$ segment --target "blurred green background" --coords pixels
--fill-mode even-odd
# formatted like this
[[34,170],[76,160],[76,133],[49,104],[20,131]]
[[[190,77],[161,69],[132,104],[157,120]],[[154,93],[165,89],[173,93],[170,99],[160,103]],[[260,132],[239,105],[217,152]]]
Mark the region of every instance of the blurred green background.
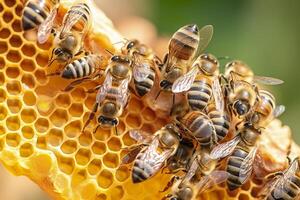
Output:
[[[281,117],[284,123],[290,126],[293,131],[293,136],[300,144],[300,134],[297,133],[300,128],[300,122],[298,119],[300,116],[300,72],[298,60],[300,51],[300,0],[289,0],[285,1],[273,0],[231,0],[223,1],[213,0],[209,1],[197,0],[166,0],[162,1],[158,0],[112,0],[104,10],[110,18],[111,16],[116,24],[120,18],[126,17],[126,15],[136,15],[144,17],[154,24],[157,29],[158,35],[170,36],[174,32],[180,27],[186,24],[192,23],[196,23],[200,26],[207,24],[214,24],[215,31],[213,39],[207,51],[211,52],[217,56],[228,56],[233,59],[238,59],[242,60],[252,67],[256,74],[261,75],[277,77],[285,81],[283,85],[270,87],[277,99],[277,104],[284,104],[286,107],[286,111]],[[112,3],[116,5],[113,10],[111,7]],[[120,9],[117,5],[121,3]]]

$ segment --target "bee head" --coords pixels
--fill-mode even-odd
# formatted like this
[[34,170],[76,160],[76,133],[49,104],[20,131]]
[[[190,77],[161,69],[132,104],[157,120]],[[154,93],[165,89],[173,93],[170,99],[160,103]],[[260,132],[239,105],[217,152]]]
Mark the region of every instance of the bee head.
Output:
[[104,128],[110,128],[118,125],[119,121],[117,118],[109,118],[102,115],[100,115],[98,119],[98,121],[101,127]]
[[240,116],[242,116],[246,115],[249,111],[250,110],[250,106],[248,102],[244,100],[240,100],[236,101],[233,105],[233,108],[236,113]]
[[163,130],[162,128],[160,135],[159,133],[159,138],[161,143],[164,147],[169,148],[177,147],[179,144],[179,138],[178,133],[175,126],[171,124],[168,124]]

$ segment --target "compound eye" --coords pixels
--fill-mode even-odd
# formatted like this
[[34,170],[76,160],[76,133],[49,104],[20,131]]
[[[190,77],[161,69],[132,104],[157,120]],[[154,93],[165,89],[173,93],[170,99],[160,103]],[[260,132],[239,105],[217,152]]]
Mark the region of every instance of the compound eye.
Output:
[[114,56],[110,59],[113,61],[117,61],[121,58],[118,56]]
[[243,102],[239,101],[235,104],[235,108],[238,114],[241,115],[245,115],[247,112],[248,114],[249,108],[248,104],[247,104]]
[[103,116],[99,116],[98,121],[101,125],[102,124],[106,121],[105,120]]
[[112,121],[112,123],[114,126],[118,125],[119,122],[118,119],[114,118]]
[[131,41],[133,42],[131,42],[127,45],[127,49],[131,49],[135,44],[135,42]]

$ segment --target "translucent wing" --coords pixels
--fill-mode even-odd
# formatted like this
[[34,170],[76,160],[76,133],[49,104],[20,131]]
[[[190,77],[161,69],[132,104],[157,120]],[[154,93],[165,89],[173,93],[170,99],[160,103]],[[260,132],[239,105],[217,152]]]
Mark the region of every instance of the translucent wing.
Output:
[[151,72],[152,73],[150,66],[151,65],[147,62],[142,62],[140,63],[136,63],[133,68],[133,76],[136,81],[141,82],[145,80],[148,76]]
[[138,142],[144,142],[142,143],[146,142],[147,143],[151,141],[153,137],[154,136],[149,133],[141,130],[130,130],[129,132],[129,136]]
[[285,109],[285,106],[283,105],[280,105],[276,106],[276,107],[273,112],[273,115],[275,118],[278,117],[283,113],[284,113]]
[[240,171],[239,174],[239,179],[242,184],[246,182],[251,174],[253,169],[253,165],[255,158],[257,150],[257,146],[255,146],[249,153],[244,160],[241,165]]
[[213,148],[213,149],[210,154],[211,159],[215,160],[221,158],[223,158],[231,154],[239,142],[240,141],[240,137],[235,137],[235,138],[227,142],[220,144]]
[[265,185],[259,192],[258,195],[259,198],[265,197],[270,194],[270,193],[276,186],[277,185],[280,178],[281,177],[277,176],[275,177],[270,181],[266,184]]
[[289,167],[284,173],[284,174],[278,181],[278,183],[275,191],[274,192],[274,197],[277,198],[281,198],[282,196],[282,191],[285,191],[285,188],[284,188],[286,181],[294,176],[299,167],[298,160],[297,158],[293,160],[293,161]]
[[172,88],[172,92],[174,93],[178,93],[186,91],[190,89],[199,71],[198,67],[194,67],[188,72],[184,75],[180,77],[173,83]]
[[106,76],[104,81],[102,85],[99,89],[97,93],[96,100],[96,102],[100,103],[101,102],[102,102],[106,95],[109,89],[111,88],[112,84],[112,77],[110,73],[106,73]]
[[[60,38],[62,38],[66,35],[67,35],[74,25],[78,22],[81,17],[83,17],[83,13],[87,12],[83,9],[85,9],[85,6],[82,6],[82,2],[71,7],[70,9],[65,16],[63,20],[63,26],[60,34]],[[72,11],[72,12],[69,11],[73,10]]]
[[212,88],[212,92],[214,97],[216,108],[219,111],[223,111],[224,109],[224,99],[221,86],[219,80],[218,76],[217,78],[216,76],[213,81]]
[[141,150],[142,150],[144,146],[142,145],[140,145],[138,146],[132,150],[122,158],[122,164],[128,164],[134,161],[137,156]]
[[198,157],[195,159],[194,159],[189,169],[188,170],[188,171],[184,177],[182,181],[182,182],[189,181],[190,181],[192,177],[196,174],[196,172],[198,169],[199,168]]
[[254,76],[254,81],[261,84],[268,85],[277,85],[282,84],[285,82],[281,80],[276,78],[271,77],[259,76]]
[[126,105],[128,97],[128,85],[130,81],[131,78],[127,78],[123,80],[120,85],[118,89],[117,102],[118,102],[124,107]]
[[41,44],[45,43],[48,39],[51,33],[51,31],[53,27],[55,18],[57,14],[57,7],[55,8],[53,8],[47,18],[41,24],[38,29],[37,35],[37,39],[40,44]]
[[199,54],[203,53],[205,49],[206,49],[212,38],[213,34],[213,26],[211,25],[207,25],[203,27],[202,27],[199,32],[200,38],[198,49]]
[[215,170],[210,174],[201,178],[201,180],[197,183],[196,188],[197,188],[199,193],[200,193],[208,189],[213,186],[221,183],[227,180],[228,176],[228,173],[225,171],[217,170]]

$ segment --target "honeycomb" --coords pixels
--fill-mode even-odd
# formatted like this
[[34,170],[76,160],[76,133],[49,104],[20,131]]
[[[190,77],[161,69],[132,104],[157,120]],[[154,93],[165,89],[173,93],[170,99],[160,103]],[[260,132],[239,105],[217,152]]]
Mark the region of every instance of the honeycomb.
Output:
[[[87,94],[84,87],[78,87],[68,92],[61,92],[69,82],[58,77],[50,77],[46,76],[48,70],[47,66],[50,49],[52,45],[51,41],[41,45],[36,43],[35,32],[24,33],[21,29],[21,16],[23,5],[22,0],[1,0],[0,5],[0,136],[0,161],[12,174],[26,176],[36,183],[54,199],[83,199],[112,200],[125,199],[129,200],[138,199],[144,200],[151,199],[160,199],[166,194],[159,192],[170,180],[170,175],[159,173],[153,178],[141,184],[132,184],[130,177],[130,167],[120,165],[120,159],[125,153],[124,148],[135,143],[129,136],[127,131],[131,129],[142,129],[153,133],[167,123],[169,119],[158,113],[144,101],[132,95],[120,121],[118,128],[119,136],[113,131],[99,129],[93,134],[93,128],[96,124],[95,119],[84,132],[80,132],[93,106],[95,99],[95,94]],[[290,129],[277,121],[273,121],[261,140],[261,146],[269,150],[265,152],[266,166],[277,163],[276,170],[284,165],[286,149],[290,142]],[[115,49],[116,45],[122,38],[102,12],[93,6],[98,22],[94,24],[93,33],[88,37],[107,49]],[[233,193],[228,192],[222,184],[202,194],[198,199],[238,199],[245,200],[254,198],[262,184],[261,180],[252,179],[239,190]],[[62,7],[68,7],[71,1],[62,1]],[[273,145],[277,155],[282,155],[275,157],[269,147]],[[298,153],[298,148],[293,144],[293,152]],[[275,171],[266,167],[265,171]]]

